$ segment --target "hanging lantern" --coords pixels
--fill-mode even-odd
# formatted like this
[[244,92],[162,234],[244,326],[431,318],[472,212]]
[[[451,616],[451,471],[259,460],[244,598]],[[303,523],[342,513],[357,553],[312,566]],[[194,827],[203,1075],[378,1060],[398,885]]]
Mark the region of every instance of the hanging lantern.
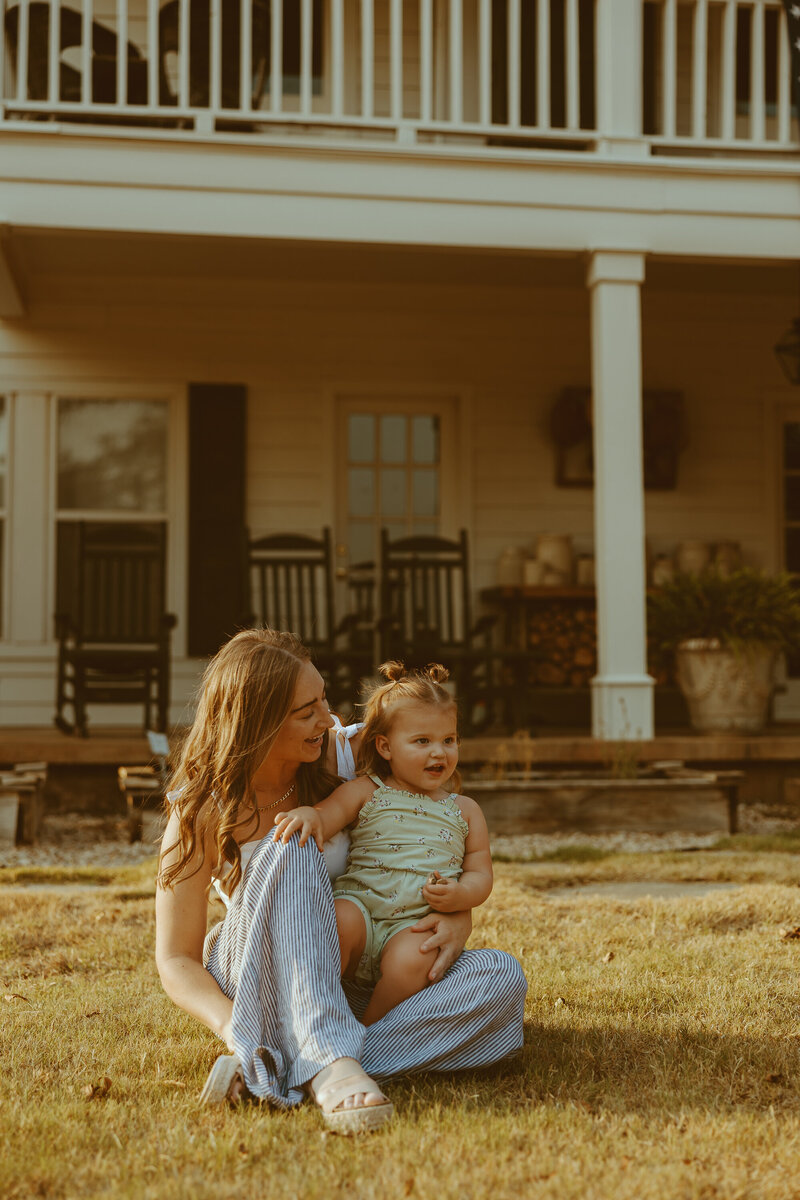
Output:
[[775,345],[774,349],[776,356],[785,375],[789,382],[794,385],[800,385],[800,317],[793,319],[791,328],[786,331]]

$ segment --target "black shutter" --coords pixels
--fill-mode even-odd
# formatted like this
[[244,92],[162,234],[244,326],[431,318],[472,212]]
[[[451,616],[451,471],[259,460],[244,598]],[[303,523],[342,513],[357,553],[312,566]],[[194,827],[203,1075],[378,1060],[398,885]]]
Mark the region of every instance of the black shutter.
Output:
[[245,523],[245,450],[246,388],[239,384],[191,384],[189,388],[189,492],[188,651],[190,656],[203,657],[213,654],[238,628],[248,607],[244,594],[244,574],[242,560]]

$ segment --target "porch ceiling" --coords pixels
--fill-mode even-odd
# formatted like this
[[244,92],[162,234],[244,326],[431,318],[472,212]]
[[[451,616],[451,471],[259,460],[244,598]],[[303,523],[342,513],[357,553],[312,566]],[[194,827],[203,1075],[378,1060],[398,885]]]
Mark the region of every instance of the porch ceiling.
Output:
[[361,243],[209,237],[127,235],[99,232],[83,233],[14,229],[12,244],[15,266],[29,278],[37,276],[143,278],[180,277],[186,279],[216,277],[232,279],[303,282],[346,280],[357,283],[438,284],[454,286],[491,285],[517,287],[584,286],[584,255],[548,255],[417,246],[379,246]]
[[[261,281],[267,284],[346,281],[357,284],[414,285],[452,287],[585,288],[586,258],[584,254],[551,254],[419,246],[383,246],[362,243],[134,234],[92,233],[16,229],[5,239],[5,252],[25,295],[36,300],[39,281],[46,295],[45,279],[114,279],[123,290],[126,280],[177,278]],[[790,262],[684,258],[649,255],[646,260],[644,293],[683,291],[788,297],[791,303],[797,294],[797,264]]]
[[[89,738],[67,737],[51,728],[8,728],[0,728],[0,765],[26,761],[46,761],[53,764],[88,765],[111,765],[145,763],[151,761],[151,752],[141,730],[126,728],[95,729]],[[795,762],[800,756],[800,725],[782,725],[759,735],[727,734],[703,735],[687,732],[660,735],[635,745],[642,761],[679,760],[690,762],[740,763],[747,762]],[[609,754],[609,743],[599,741],[586,734],[571,731],[536,737],[531,744],[532,758],[538,764],[566,765],[605,762]],[[501,745],[507,746],[508,738],[484,737],[463,740],[459,759],[465,767],[498,760]],[[177,743],[181,731],[173,731],[172,740]]]

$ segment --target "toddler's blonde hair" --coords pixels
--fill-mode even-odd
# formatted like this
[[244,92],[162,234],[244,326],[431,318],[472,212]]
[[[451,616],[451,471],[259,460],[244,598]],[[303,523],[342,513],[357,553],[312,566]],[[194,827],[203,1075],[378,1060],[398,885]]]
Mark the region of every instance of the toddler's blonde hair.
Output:
[[[376,739],[389,733],[399,709],[403,704],[423,704],[458,709],[453,694],[443,686],[449,677],[448,669],[439,663],[429,663],[426,668],[408,671],[402,662],[393,660],[381,664],[378,671],[387,682],[376,687],[366,702],[361,744],[358,752],[357,771],[359,775],[377,775],[383,780],[391,774],[391,765],[377,750]],[[461,782],[459,774],[456,770],[446,783],[453,791],[460,791]]]

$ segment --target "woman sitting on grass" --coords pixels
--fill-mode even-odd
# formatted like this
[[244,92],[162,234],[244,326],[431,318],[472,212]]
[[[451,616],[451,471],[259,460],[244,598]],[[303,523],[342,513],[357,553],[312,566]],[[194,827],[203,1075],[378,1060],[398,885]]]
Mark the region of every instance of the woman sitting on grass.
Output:
[[362,1020],[369,1027],[402,1001],[427,986],[436,951],[421,949],[427,935],[414,927],[432,909],[443,913],[470,909],[486,900],[492,889],[492,869],[486,820],[475,801],[447,789],[457,781],[458,741],[456,704],[443,685],[449,672],[436,663],[422,671],[407,673],[401,663],[389,662],[379,669],[388,682],[375,690],[367,704],[359,760],[359,779],[345,783],[315,807],[298,807],[275,817],[278,834],[285,844],[296,830],[302,847],[312,835],[319,849],[336,834],[353,824],[346,872],[333,886],[343,976],[375,986]]
[[[293,1107],[310,1094],[331,1130],[357,1133],[384,1124],[393,1108],[368,1074],[471,1068],[493,1063],[520,1048],[526,983],[517,960],[498,950],[462,951],[470,925],[469,913],[432,913],[417,925],[426,935],[421,952],[439,951],[430,973],[437,984],[409,998],[365,1030],[348,1005],[340,979],[340,958],[330,877],[342,874],[345,858],[334,846],[321,855],[313,842],[283,844],[273,837],[275,816],[301,803],[310,806],[331,793],[341,780],[325,766],[328,731],[334,724],[325,699],[324,684],[305,647],[294,636],[269,630],[246,630],[233,637],[208,664],[194,721],[173,780],[172,807],[163,842],[156,900],[156,961],[167,995],[223,1038],[232,1053],[217,1058],[203,1094],[210,1103],[234,1098],[243,1089],[279,1108]],[[226,919],[206,937],[209,886],[215,881],[228,900]]]

